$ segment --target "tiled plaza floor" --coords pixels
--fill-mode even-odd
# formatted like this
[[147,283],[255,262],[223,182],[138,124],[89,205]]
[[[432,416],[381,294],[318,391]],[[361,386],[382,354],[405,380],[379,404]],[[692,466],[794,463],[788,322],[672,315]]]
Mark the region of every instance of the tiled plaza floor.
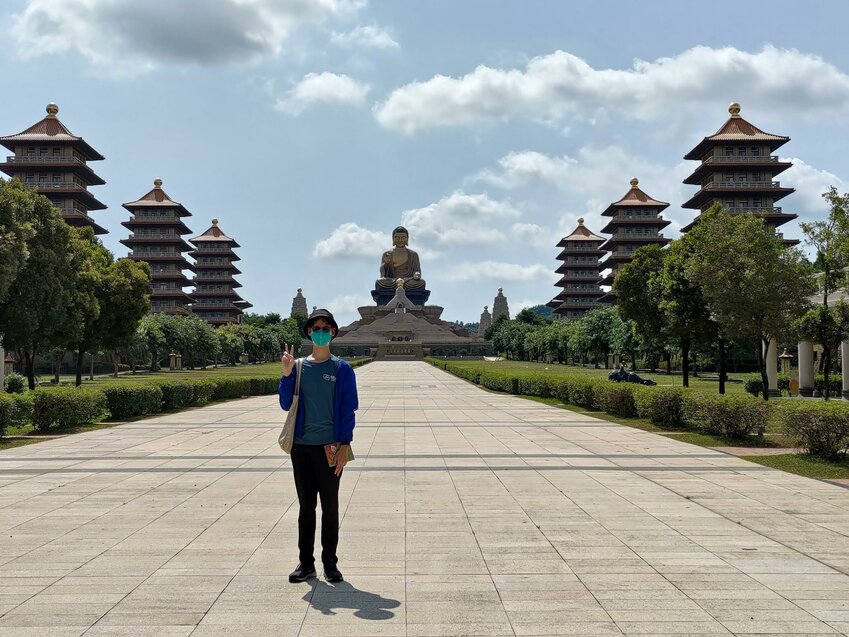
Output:
[[373,363],[357,371],[361,404],[355,438],[356,460],[343,475],[340,566],[348,581],[336,587],[320,581],[291,586],[286,576],[296,563],[297,507],[288,459],[275,445],[283,417],[274,397],[250,398],[4,451],[0,460],[0,635],[331,636],[540,635],[849,634],[849,489],[782,473],[721,453],[518,398],[488,393],[423,363]]

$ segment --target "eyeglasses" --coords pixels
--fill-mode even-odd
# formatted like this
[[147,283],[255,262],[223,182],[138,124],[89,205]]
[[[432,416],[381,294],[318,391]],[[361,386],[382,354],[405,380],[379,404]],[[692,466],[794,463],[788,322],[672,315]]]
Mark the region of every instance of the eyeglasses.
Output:
[[321,327],[313,326],[311,329],[316,332],[327,332],[327,333],[331,332],[332,328],[330,327]]

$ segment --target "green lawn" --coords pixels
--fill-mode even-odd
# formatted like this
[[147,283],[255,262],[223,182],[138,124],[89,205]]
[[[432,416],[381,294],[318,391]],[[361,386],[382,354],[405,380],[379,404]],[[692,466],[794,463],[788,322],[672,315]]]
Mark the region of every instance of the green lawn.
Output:
[[199,379],[218,376],[264,376],[279,375],[281,370],[280,362],[240,365],[232,366],[222,365],[216,368],[211,366],[204,369],[172,371],[168,370],[162,370],[155,372],[140,372],[136,374],[121,374],[116,378],[112,376],[98,376],[91,382],[85,376],[82,384],[90,386],[129,382],[144,382],[152,380],[168,380]]
[[845,459],[841,462],[830,462],[805,454],[783,454],[770,456],[741,456],[745,460],[762,465],[778,469],[806,477],[821,479],[849,479],[849,462]]
[[[512,372],[521,371],[538,373],[545,372],[553,376],[564,375],[586,374],[605,379],[612,369],[596,369],[591,366],[585,367],[506,360],[498,361],[464,360],[450,359],[452,365],[469,368],[479,368],[483,367],[491,371],[503,371],[506,375]],[[653,380],[660,386],[683,387],[683,378],[679,375],[667,375],[662,372],[655,374],[639,372],[641,377]],[[690,388],[718,393],[718,381],[699,378],[691,375],[690,380]],[[726,393],[744,393],[744,382],[726,382]],[[749,373],[744,374],[731,374],[732,378],[744,380],[753,375]]]

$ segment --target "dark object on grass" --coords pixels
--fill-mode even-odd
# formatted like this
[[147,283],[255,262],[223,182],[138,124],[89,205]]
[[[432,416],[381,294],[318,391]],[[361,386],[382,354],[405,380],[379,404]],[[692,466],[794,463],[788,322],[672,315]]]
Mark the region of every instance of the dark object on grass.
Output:
[[633,372],[629,372],[622,369],[611,372],[608,376],[608,380],[619,382],[626,382],[650,386],[656,385],[655,381],[649,379],[645,379]]

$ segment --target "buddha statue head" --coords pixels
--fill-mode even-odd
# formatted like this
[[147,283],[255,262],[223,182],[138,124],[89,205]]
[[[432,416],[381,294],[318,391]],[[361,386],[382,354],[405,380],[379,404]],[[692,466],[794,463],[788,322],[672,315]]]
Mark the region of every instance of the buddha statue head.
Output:
[[394,229],[392,234],[393,240],[393,244],[395,247],[402,248],[407,246],[409,239],[409,233],[406,228],[402,226],[399,226]]

